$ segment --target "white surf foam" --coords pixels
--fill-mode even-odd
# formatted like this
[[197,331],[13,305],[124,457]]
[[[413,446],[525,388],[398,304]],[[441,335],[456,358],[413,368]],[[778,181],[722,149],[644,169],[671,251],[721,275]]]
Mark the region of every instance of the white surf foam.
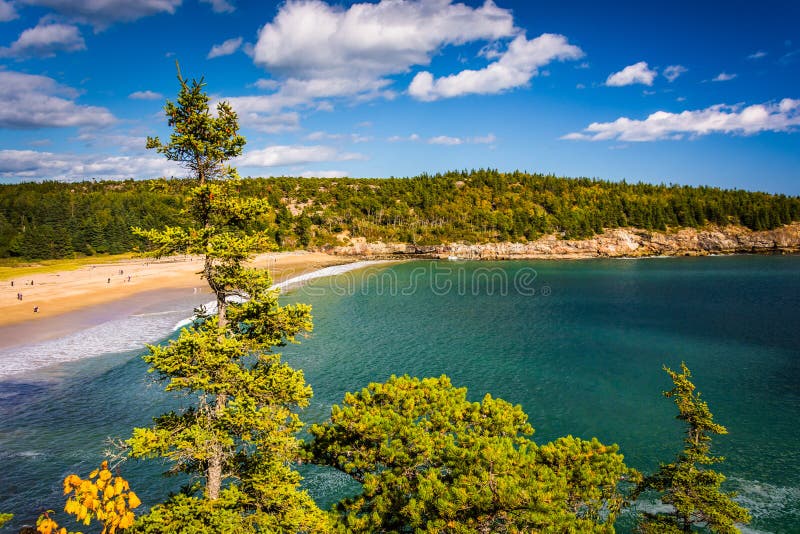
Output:
[[800,501],[800,487],[794,487],[780,486],[758,481],[745,480],[740,478],[732,477],[727,480],[738,494],[735,500],[750,511],[753,516],[758,518],[791,517],[800,521],[800,509],[798,505]]
[[314,279],[339,275],[351,271],[374,265],[384,264],[392,260],[367,260],[357,262],[333,266],[324,268],[296,276],[279,283],[273,285],[271,289],[277,289],[284,290],[301,285],[306,282]]
[[186,311],[181,309],[159,314],[139,314],[116,319],[55,339],[37,343],[12,347],[0,351],[0,379],[28,372],[54,364],[107,354],[134,351],[145,351],[145,343],[155,343],[169,334],[176,319],[185,315]]
[[[198,316],[194,315],[193,316],[180,320],[173,326],[172,331],[178,330],[191,324]],[[218,306],[216,300],[205,303],[202,307],[203,307],[207,315],[216,315]],[[229,302],[240,303],[244,301],[244,298],[237,296],[232,296],[225,300]]]
[[[729,477],[726,482],[724,490],[734,490],[737,494],[734,500],[747,509],[755,520],[777,519],[781,522],[796,521],[800,520],[800,510],[797,505],[800,501],[800,488],[781,486],[757,481],[747,480],[735,477]],[[675,509],[671,506],[662,503],[644,499],[636,502],[635,508],[639,511],[651,513],[668,513]],[[743,534],[771,534],[771,532],[744,525],[737,525]]]

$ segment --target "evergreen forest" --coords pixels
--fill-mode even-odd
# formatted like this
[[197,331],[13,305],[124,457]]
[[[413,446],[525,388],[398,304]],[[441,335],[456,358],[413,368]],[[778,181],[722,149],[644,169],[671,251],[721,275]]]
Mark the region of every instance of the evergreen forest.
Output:
[[[337,236],[363,237],[370,241],[389,241],[423,245],[447,243],[527,242],[551,233],[567,239],[592,237],[606,229],[626,227],[663,231],[687,227],[738,225],[754,230],[773,229],[800,219],[800,197],[704,187],[617,182],[485,169],[403,178],[373,179],[250,178],[239,180],[237,193],[246,198],[264,199],[274,208],[247,221],[248,231],[262,232],[283,250],[338,245]],[[0,185],[0,258],[48,259],[146,250],[147,241],[131,232],[131,227],[154,228],[186,225],[182,215],[192,180],[160,179],[141,181],[88,181],[76,183],[47,182]]]

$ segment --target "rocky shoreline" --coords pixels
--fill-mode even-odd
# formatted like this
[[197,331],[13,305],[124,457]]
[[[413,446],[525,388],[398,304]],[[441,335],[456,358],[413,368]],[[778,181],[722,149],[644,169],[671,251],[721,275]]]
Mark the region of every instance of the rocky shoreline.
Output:
[[512,243],[508,242],[477,244],[453,243],[425,246],[402,243],[367,242],[365,238],[345,238],[342,246],[326,247],[323,251],[333,255],[375,257],[418,257],[460,259],[500,260],[509,259],[562,259],[664,256],[700,256],[722,254],[758,253],[773,254],[787,254],[800,252],[800,223],[794,223],[774,230],[754,231],[739,226],[709,227],[702,229],[685,228],[673,231],[659,232],[630,228],[611,229],[589,239],[571,240],[549,235],[527,243]]

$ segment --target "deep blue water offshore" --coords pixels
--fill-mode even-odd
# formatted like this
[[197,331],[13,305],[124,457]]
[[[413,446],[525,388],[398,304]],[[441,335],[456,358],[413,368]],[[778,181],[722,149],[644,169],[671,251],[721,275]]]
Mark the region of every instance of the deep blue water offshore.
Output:
[[[313,281],[288,293],[283,300],[308,302],[314,305],[315,331],[301,345],[286,347],[283,354],[292,365],[302,368],[316,395],[303,417],[306,422],[322,421],[346,393],[396,374],[427,376],[447,374],[476,401],[487,392],[523,406],[536,430],[534,438],[539,444],[567,434],[618,444],[629,465],[645,471],[673,458],[681,446],[682,431],[673,402],[660,396],[671,384],[661,365],[677,368],[685,360],[718,422],[728,427],[729,435],[715,438],[713,451],[727,458],[718,468],[728,476],[727,488],[737,491],[755,519],[745,532],[800,533],[800,257],[737,256],[733,257],[521,262],[413,262],[376,266]],[[41,509],[63,507],[59,483],[69,472],[87,473],[101,460],[107,436],[127,437],[132,426],[148,424],[150,417],[182,402],[179,397],[164,395],[134,350],[82,359],[0,379],[0,510],[31,521]],[[180,486],[181,480],[160,478],[161,463],[127,463],[122,470],[146,505]],[[331,471],[305,468],[306,486],[325,507],[352,487],[346,478]],[[624,519],[617,531],[628,531]]]

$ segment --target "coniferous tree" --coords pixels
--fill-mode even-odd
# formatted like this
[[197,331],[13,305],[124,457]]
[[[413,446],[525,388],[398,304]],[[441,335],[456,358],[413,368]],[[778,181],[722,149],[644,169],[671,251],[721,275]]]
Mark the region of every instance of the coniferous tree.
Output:
[[316,462],[338,468],[363,485],[361,494],[341,501],[333,511],[345,532],[498,533],[547,532],[613,532],[614,519],[624,502],[616,486],[629,472],[615,446],[604,446],[596,440],[586,441],[570,437],[539,447],[528,437],[534,432],[521,408],[487,395],[479,403],[466,400],[466,389],[453,387],[447,377],[421,379],[394,376],[387,383],[373,383],[359,393],[346,395],[343,406],[333,406],[330,421],[310,428],[315,439],[309,445]]
[[133,458],[162,457],[171,462],[171,472],[185,472],[201,482],[159,505],[136,524],[142,532],[176,532],[321,531],[327,527],[324,516],[305,492],[299,490],[300,475],[291,467],[301,451],[296,435],[302,425],[295,409],[306,406],[312,393],[301,371],[290,368],[271,348],[294,340],[295,336],[312,328],[309,305],[279,306],[268,273],[244,266],[252,251],[265,245],[261,236],[242,231],[248,219],[268,209],[265,201],[239,198],[236,189],[238,174],[226,162],[240,153],[245,142],[238,132],[237,114],[224,102],[217,105],[216,116],[211,115],[203,81],[185,81],[179,73],[180,90],[176,103],[167,102],[165,109],[172,132],[168,143],[149,137],[146,145],[188,168],[193,181],[187,204],[188,225],[154,230],[134,229],[155,245],[154,256],[178,253],[201,255],[204,259],[203,276],[215,296],[216,310],[200,310],[198,319],[165,346],[152,346],[144,358],[170,391],[181,391],[196,400],[189,408],[160,415],[151,428],[136,428],[127,443]]
[[674,462],[661,465],[656,473],[642,480],[635,492],[636,496],[647,490],[654,490],[661,493],[661,501],[672,508],[670,512],[645,513],[639,525],[639,531],[648,534],[690,533],[693,526],[704,526],[714,532],[724,534],[732,534],[740,532],[735,523],[748,523],[750,519],[748,511],[733,501],[734,493],[721,491],[721,485],[725,479],[725,475],[704,466],[722,462],[724,458],[711,455],[712,435],[727,435],[727,429],[715,422],[706,402],[695,391],[695,386],[690,380],[691,374],[686,365],[681,363],[681,373],[677,373],[665,366],[664,370],[671,376],[674,386],[671,390],[664,392],[665,397],[674,399],[679,411],[678,419],[686,423],[685,447]]

